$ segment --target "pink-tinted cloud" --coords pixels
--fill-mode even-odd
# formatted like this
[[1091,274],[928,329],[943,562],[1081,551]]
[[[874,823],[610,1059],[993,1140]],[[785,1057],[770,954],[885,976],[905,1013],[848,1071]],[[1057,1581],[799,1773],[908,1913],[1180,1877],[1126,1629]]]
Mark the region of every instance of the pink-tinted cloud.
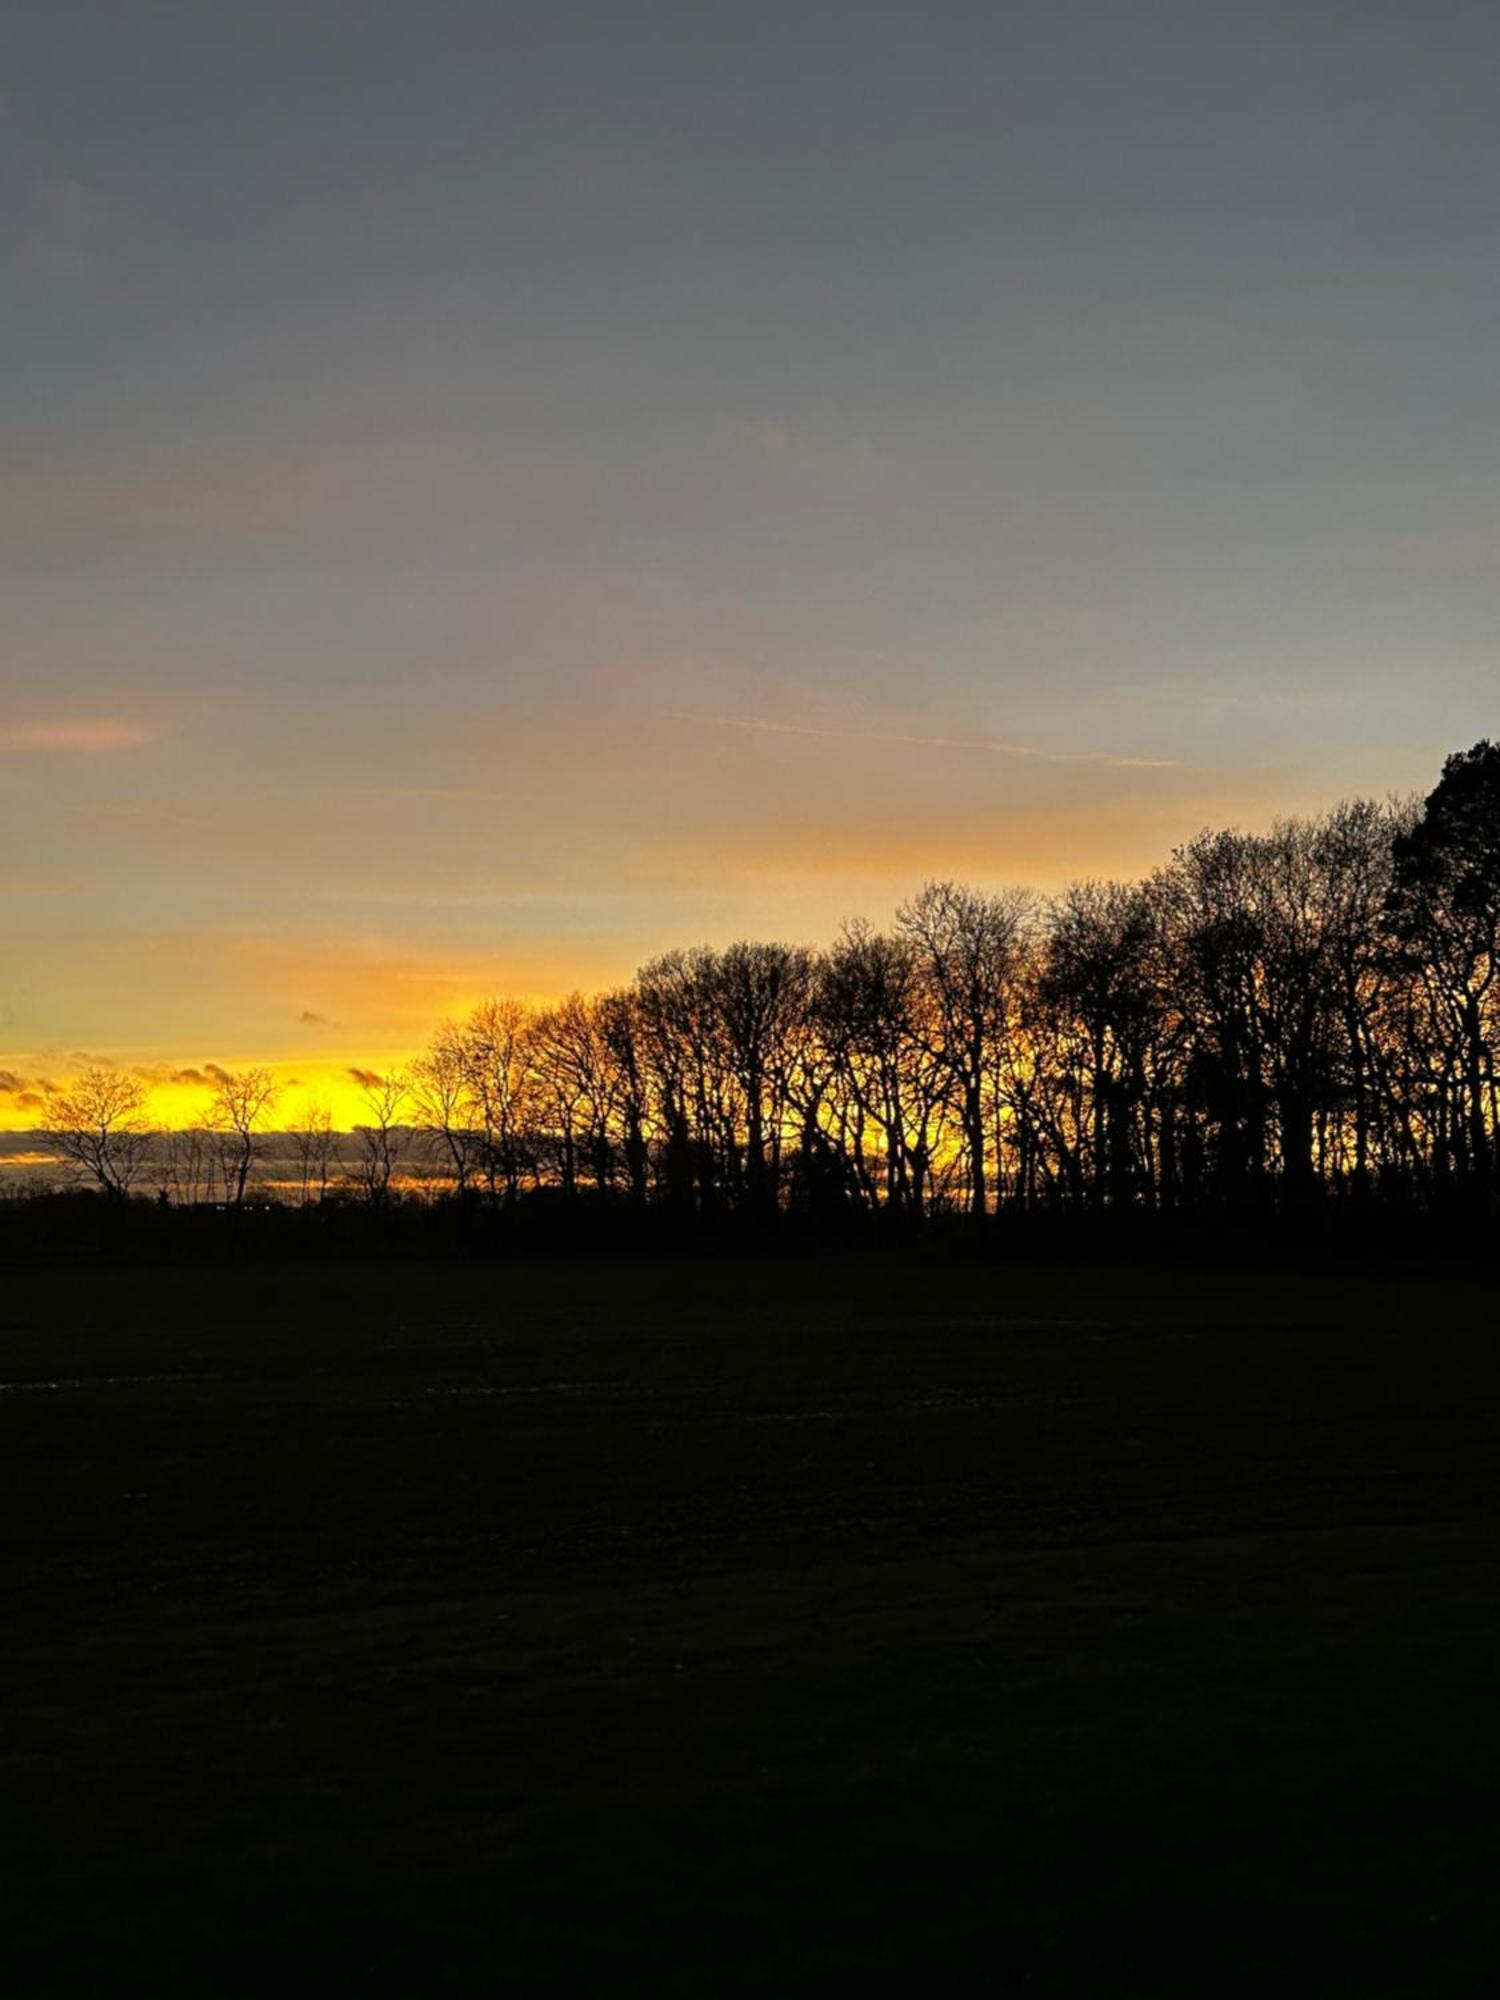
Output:
[[0,751],[25,752],[108,752],[138,747],[153,740],[154,732],[142,724],[107,718],[84,718],[49,722],[0,723]]
[[188,447],[153,446],[113,455],[0,454],[0,544],[10,556],[25,550],[46,557],[157,551],[235,557],[341,545],[382,528],[407,536],[414,524],[447,509],[452,519],[529,520],[627,486],[628,472],[607,462],[480,451],[417,438],[340,442],[248,438],[211,440]]

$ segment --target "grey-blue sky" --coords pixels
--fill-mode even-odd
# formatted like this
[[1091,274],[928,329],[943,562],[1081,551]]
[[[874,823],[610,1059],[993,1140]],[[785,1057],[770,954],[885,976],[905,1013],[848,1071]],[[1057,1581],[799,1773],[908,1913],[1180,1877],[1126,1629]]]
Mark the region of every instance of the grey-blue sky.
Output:
[[[0,105],[6,367],[0,381],[0,558],[9,610],[0,659],[15,725],[93,717],[142,724],[154,741],[95,753],[4,750],[6,886],[39,962],[5,1041],[108,1040],[100,1002],[71,998],[108,934],[111,965],[142,964],[125,1040],[141,1040],[163,935],[347,943],[538,978],[611,971],[650,943],[741,928],[804,929],[919,874],[961,865],[993,877],[1134,868],[1206,816],[1259,817],[1348,791],[1420,784],[1443,749],[1492,727],[1500,585],[1500,403],[1490,387],[1500,311],[1500,17],[1483,5],[537,5],[54,5],[15,10]],[[247,983],[239,1015],[215,998],[202,1032],[263,1048],[293,995]],[[1007,761],[962,743],[1014,741],[1052,755]],[[1058,761],[1108,751],[1157,766]]]

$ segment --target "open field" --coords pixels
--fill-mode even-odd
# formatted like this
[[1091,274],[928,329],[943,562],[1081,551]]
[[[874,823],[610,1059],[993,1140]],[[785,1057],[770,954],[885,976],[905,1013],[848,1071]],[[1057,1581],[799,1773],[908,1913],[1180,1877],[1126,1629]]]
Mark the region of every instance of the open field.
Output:
[[1500,1782],[1500,1352],[1490,1287],[896,1266],[676,1264],[8,1273],[0,1299],[0,1446],[6,1463],[2,1975],[7,1993],[571,1990],[684,1996],[870,1989],[1074,1994],[1477,1994],[1494,1981]]

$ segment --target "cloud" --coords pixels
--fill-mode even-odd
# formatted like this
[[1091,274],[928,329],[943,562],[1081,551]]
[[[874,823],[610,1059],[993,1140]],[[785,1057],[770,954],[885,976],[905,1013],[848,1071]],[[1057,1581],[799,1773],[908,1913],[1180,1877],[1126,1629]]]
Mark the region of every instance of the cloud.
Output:
[[131,1073],[142,1081],[154,1087],[167,1086],[189,1086],[201,1084],[207,1080],[202,1071],[196,1068],[175,1066],[169,1063],[137,1062],[131,1065]]
[[838,438],[819,437],[781,419],[761,418],[739,423],[734,434],[742,451],[755,459],[773,464],[864,475],[876,466],[876,451],[870,438],[860,435]]
[[0,456],[0,544],[7,557],[181,553],[243,560],[358,541],[380,530],[407,538],[435,520],[509,525],[599,500],[602,491],[623,491],[623,475],[606,463],[503,453],[411,437],[343,440],[231,437],[186,444],[156,443],[114,453],[17,453]]
[[739,425],[739,436],[743,442],[762,454],[771,457],[785,457],[797,446],[798,438],[791,426],[781,421],[772,419],[757,419]]
[[0,1158],[12,1169],[52,1166],[59,1163],[58,1156],[36,1147],[37,1134],[25,1132],[0,1132]]
[[357,1066],[349,1066],[347,1073],[350,1079],[361,1087],[367,1089],[380,1087],[385,1080],[378,1072]]
[[162,827],[199,832],[213,828],[215,821],[205,817],[197,817],[155,807],[126,805],[90,804],[73,808],[75,817],[123,822],[128,825],[139,824],[149,828]]
[[154,732],[142,724],[107,718],[84,718],[50,722],[0,723],[0,752],[106,752],[138,747],[154,740]]
[[309,1009],[304,1009],[297,1016],[298,1023],[304,1025],[328,1025],[327,1016],[319,1012]]
[[43,1076],[31,1077],[10,1069],[0,1069],[0,1096],[12,1098],[19,1107],[27,1109],[41,1109],[46,1095],[57,1087],[51,1080]]
[[756,718],[702,717],[709,726],[741,731],[821,739],[979,752],[1009,758],[1054,763],[1094,763],[1116,768],[1162,769],[1177,768],[1176,760],[1135,756],[1103,751],[1062,752],[990,738],[931,735],[890,731],[817,727],[783,723]]

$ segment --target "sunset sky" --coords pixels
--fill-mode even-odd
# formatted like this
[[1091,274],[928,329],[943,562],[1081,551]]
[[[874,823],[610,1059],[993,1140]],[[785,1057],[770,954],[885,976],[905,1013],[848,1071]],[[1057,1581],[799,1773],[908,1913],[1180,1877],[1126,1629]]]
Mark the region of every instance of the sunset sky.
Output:
[[850,913],[880,918],[929,876],[989,884],[1143,872],[1207,821],[1253,826],[1351,794],[1425,789],[1447,751],[1500,729],[1500,206],[1500,9],[1456,2],[1032,4],[572,4],[162,4],[18,0],[0,73],[0,573],[0,1019],[1,1125],[25,1125],[24,1087],[93,1055],[155,1068],[264,1059],[314,1081],[411,1053],[443,1014],[498,989],[541,995],[618,980],[664,946],[753,935],[820,940]]

